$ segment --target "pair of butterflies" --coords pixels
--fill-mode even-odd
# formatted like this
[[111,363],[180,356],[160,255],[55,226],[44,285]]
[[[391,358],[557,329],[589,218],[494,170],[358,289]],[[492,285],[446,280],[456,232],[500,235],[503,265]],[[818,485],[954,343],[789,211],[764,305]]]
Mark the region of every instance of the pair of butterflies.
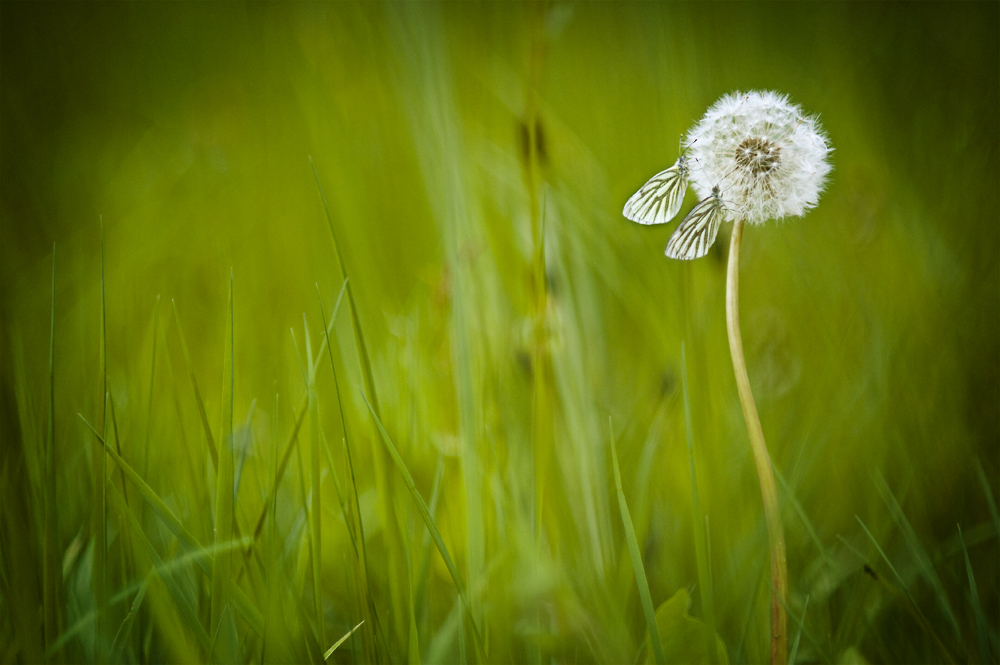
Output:
[[[645,225],[667,223],[679,213],[688,184],[688,167],[686,157],[682,154],[673,166],[654,176],[635,193],[624,205],[623,215],[630,220]],[[725,211],[718,186],[715,186],[709,197],[698,203],[684,219],[669,239],[665,253],[670,258],[686,260],[699,258],[707,254],[717,236]]]

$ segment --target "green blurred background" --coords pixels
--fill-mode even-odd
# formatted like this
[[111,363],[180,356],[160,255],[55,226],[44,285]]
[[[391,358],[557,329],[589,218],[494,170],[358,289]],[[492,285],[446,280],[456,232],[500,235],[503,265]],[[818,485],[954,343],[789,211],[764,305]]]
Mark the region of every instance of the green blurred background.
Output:
[[[182,328],[215,441],[227,437],[231,333],[235,459],[241,474],[234,519],[245,534],[274,487],[273,455],[283,452],[302,404],[312,404],[278,492],[277,511],[249,557],[231,557],[246,598],[262,612],[267,638],[241,613],[218,630],[210,583],[188,559],[170,573],[215,645],[230,638],[228,658],[254,661],[312,661],[365,616],[370,618],[331,661],[633,662],[646,657],[646,629],[611,470],[609,417],[654,606],[687,588],[693,617],[715,627],[732,662],[760,662],[768,652],[769,590],[762,504],[729,359],[723,306],[728,224],[708,257],[691,263],[666,260],[662,251],[674,226],[640,227],[621,217],[623,202],[650,176],[675,162],[679,138],[720,95],[736,90],[775,89],[820,118],[835,150],[829,189],[806,218],[750,228],[743,239],[741,313],[748,368],[779,481],[789,554],[791,632],[799,662],[996,662],[998,656],[998,475],[1000,471],[1000,231],[998,209],[998,7],[996,3],[415,4],[111,3],[5,3],[0,10],[2,491],[0,655],[4,662],[212,660],[173,592],[152,581],[118,652],[113,643],[150,565],[123,515],[109,502],[103,555],[101,451],[78,413],[100,430],[102,422],[102,222],[107,381],[120,451],[201,543],[212,543],[216,477],[177,331]],[[320,356],[312,402],[301,369],[324,339],[316,285],[328,317],[343,283],[332,228],[350,281],[384,424],[436,521],[469,594],[471,613],[459,612],[455,587],[372,421],[346,296],[331,333],[345,426],[327,356]],[[108,460],[106,484],[121,488],[163,561],[186,552]],[[352,493],[342,438],[347,427],[370,572],[363,576],[338,495]],[[47,480],[52,245],[55,249],[52,482]],[[698,497],[695,505],[684,415],[684,343]],[[695,543],[706,543],[711,585],[700,583]],[[678,662],[697,658],[682,642],[663,636]],[[233,276],[233,325],[227,328],[230,270]],[[330,206],[328,224],[309,157]],[[470,616],[487,644],[479,652]]]

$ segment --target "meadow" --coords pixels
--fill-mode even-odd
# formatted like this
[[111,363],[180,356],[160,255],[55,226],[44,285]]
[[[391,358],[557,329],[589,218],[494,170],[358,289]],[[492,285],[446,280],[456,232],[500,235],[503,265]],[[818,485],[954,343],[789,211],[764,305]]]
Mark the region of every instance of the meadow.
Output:
[[622,217],[623,204],[649,177],[675,163],[680,138],[721,95],[738,90],[778,90],[819,120],[831,140],[833,172],[818,206],[802,218],[749,227],[743,237],[741,319],[748,370],[775,472],[788,550],[790,663],[991,663],[1000,661],[1000,81],[1000,10],[996,3],[96,3],[4,3],[0,12],[0,662],[755,663],[768,661],[771,593],[764,511],[726,338],[725,287],[730,223],[705,258],[669,260],[663,250],[676,224],[642,227]]

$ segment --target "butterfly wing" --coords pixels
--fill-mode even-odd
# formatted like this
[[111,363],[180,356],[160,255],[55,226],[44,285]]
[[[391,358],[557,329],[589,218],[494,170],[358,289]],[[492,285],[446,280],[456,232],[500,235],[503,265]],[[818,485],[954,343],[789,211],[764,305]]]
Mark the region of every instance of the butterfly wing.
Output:
[[724,216],[724,210],[720,199],[713,195],[699,203],[684,219],[670,238],[666,247],[666,256],[677,259],[688,260],[699,258],[707,254],[715,240],[722,220]]
[[623,210],[623,215],[630,220],[642,224],[659,224],[668,222],[676,216],[681,206],[687,186],[687,168],[682,158],[678,160],[672,167],[654,176],[637,191],[626,203]]

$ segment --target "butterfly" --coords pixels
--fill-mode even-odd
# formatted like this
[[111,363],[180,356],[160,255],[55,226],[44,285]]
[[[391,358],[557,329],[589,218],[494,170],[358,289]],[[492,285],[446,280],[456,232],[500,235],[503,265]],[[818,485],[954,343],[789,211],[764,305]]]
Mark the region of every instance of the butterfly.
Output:
[[665,252],[667,257],[685,260],[695,259],[706,255],[716,238],[720,225],[725,213],[719,188],[715,185],[710,196],[698,203],[683,220],[668,241]]
[[674,218],[679,212],[688,183],[688,168],[685,156],[681,155],[673,166],[655,175],[638,190],[626,203],[623,210],[623,215],[630,220],[644,225],[666,223]]

